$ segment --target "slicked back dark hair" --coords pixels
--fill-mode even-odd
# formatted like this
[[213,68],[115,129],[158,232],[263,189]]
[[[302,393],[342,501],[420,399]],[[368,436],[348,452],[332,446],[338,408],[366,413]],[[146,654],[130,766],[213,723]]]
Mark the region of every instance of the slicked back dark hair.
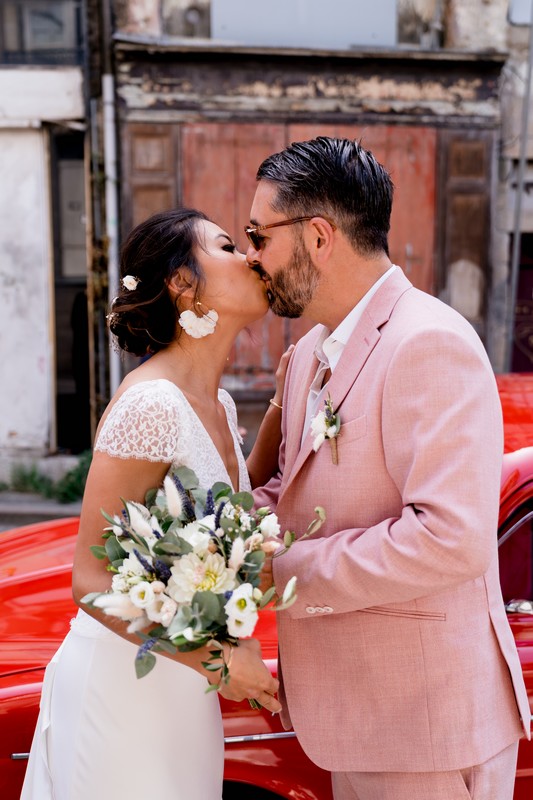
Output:
[[285,214],[289,217],[316,215],[330,218],[347,237],[356,252],[368,256],[384,252],[388,255],[388,239],[393,193],[393,185],[389,174],[373,155],[356,140],[320,136],[312,140],[293,143],[282,151],[272,155],[263,161],[257,173],[257,180],[266,180],[275,184],[277,191],[272,205],[274,211]]
[[204,282],[204,277],[194,253],[195,246],[204,247],[197,222],[208,219],[202,212],[187,208],[179,208],[155,214],[134,228],[129,234],[122,247],[120,269],[121,278],[130,275],[138,279],[137,287],[130,292],[121,284],[118,296],[114,299],[108,319],[111,332],[117,337],[118,345],[124,350],[139,356],[157,352],[167,346],[176,337],[176,324],[179,311],[168,292],[168,283],[180,268],[187,267],[187,280],[192,280],[197,298]]

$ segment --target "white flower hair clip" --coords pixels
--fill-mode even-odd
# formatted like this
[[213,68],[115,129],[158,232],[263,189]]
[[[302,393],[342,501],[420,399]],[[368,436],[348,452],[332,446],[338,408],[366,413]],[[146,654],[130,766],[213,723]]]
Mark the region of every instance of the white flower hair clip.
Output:
[[131,275],[126,275],[122,280],[122,284],[126,290],[130,291],[134,291],[137,287],[141,280],[136,277]]
[[310,425],[310,434],[313,438],[313,449],[316,453],[325,440],[328,439],[331,447],[332,463],[338,465],[338,449],[336,439],[340,432],[341,422],[339,414],[334,412],[331,398],[328,394],[323,411],[319,411],[312,419]]

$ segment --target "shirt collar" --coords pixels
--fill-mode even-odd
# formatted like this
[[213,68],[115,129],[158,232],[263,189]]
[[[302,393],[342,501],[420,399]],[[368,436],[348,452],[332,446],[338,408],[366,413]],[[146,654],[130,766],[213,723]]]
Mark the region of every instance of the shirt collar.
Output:
[[349,340],[371,299],[380,287],[396,268],[396,265],[392,265],[371,287],[336,328],[332,333],[328,329],[324,330],[315,348],[315,354],[320,361],[329,365],[332,372],[340,360],[344,347]]

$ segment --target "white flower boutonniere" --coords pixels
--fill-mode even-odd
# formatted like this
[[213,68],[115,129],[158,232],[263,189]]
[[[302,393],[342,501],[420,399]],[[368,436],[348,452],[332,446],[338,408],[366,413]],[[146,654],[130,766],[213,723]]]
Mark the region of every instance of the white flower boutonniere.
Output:
[[324,410],[319,412],[312,418],[310,426],[313,439],[313,449],[316,453],[327,438],[330,443],[333,464],[338,464],[338,451],[336,438],[339,434],[341,425],[340,415],[334,412],[331,397],[328,395],[324,405]]

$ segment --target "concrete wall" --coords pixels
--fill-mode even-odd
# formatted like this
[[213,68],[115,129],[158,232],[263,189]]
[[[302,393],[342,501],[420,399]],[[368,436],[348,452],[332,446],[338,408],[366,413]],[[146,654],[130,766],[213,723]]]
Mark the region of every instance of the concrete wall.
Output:
[[0,250],[0,481],[8,481],[13,464],[34,461],[48,453],[54,444],[55,406],[53,321],[54,317],[53,301],[54,281],[52,244],[50,168],[48,154],[48,135],[45,124],[54,121],[78,124],[84,113],[81,73],[80,69],[2,68],[0,72]]
[[50,224],[48,201],[48,173],[45,135],[41,129],[0,129],[0,173],[3,177],[0,195],[0,298],[2,381],[0,396],[0,455],[7,456],[15,453],[40,455],[46,452],[50,441],[53,364],[53,352],[50,325],[52,317],[50,305],[51,283]]

